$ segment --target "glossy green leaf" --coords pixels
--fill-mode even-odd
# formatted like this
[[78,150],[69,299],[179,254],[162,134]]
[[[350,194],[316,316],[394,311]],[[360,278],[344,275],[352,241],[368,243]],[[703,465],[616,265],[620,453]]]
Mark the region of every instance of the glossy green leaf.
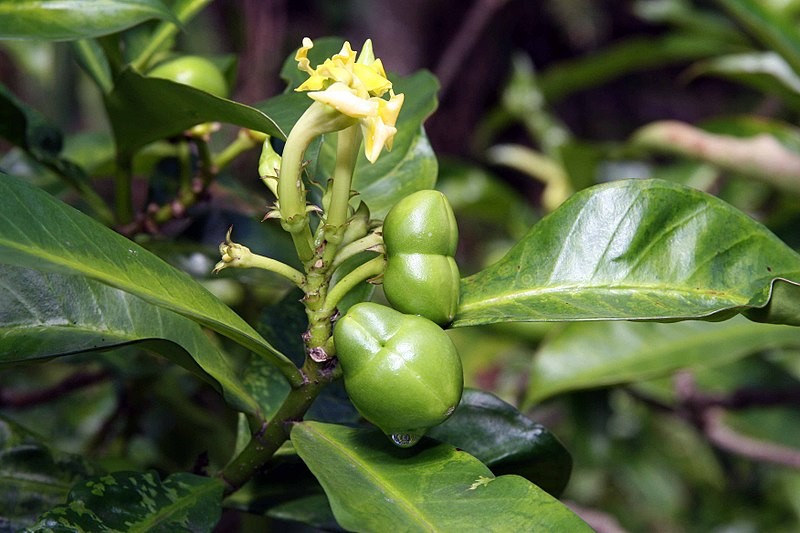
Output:
[[792,18],[784,16],[778,11],[772,9],[761,0],[716,0],[727,11],[734,20],[742,26],[768,49],[773,50],[781,55],[796,73],[800,74],[800,35]]
[[427,435],[469,453],[489,467],[495,475],[514,474],[524,477],[557,498],[568,483],[572,467],[572,460],[569,453],[553,434],[521,413],[517,409],[490,393],[474,389],[465,389],[457,410],[443,423],[430,429]]
[[16,178],[3,175],[0,179],[0,262],[36,269],[83,275],[135,295],[151,303],[176,312],[225,335],[276,364],[286,376],[296,376],[298,370],[286,357],[279,353],[239,316],[199,284],[135,243],[105,227],[46,193]]
[[175,21],[172,12],[159,0],[1,0],[0,5],[0,39],[72,40],[105,35],[123,30],[153,18]]
[[505,531],[592,531],[566,507],[527,480],[517,476],[495,477],[487,467],[470,455],[451,446],[426,439],[412,448],[395,448],[381,432],[313,422],[296,423],[290,436],[298,453],[321,483],[328,497],[337,521],[344,529],[362,531],[392,531],[401,526],[404,531],[491,531],[500,528]]
[[212,532],[221,516],[221,505],[224,486],[219,480],[186,473],[173,474],[162,481],[157,473],[116,472],[111,474],[86,479],[73,486],[65,504],[58,506],[42,515],[39,521],[28,530],[32,532],[63,531],[134,531],[158,533],[170,533],[178,531]]
[[740,316],[723,322],[688,321],[672,324],[624,322],[605,322],[570,324],[554,336],[547,339],[532,361],[526,404],[530,405],[557,394],[568,391],[613,385],[661,377],[683,368],[701,368],[724,364],[765,349],[790,346],[800,346],[800,329],[795,327],[756,323]]
[[196,323],[178,314],[146,302],[130,294],[84,277],[42,272],[8,265],[0,265],[0,366],[94,350],[104,350],[132,343],[142,343],[144,347],[169,358],[212,384],[238,409],[253,414],[259,412],[259,404],[247,393],[223,355]]
[[81,456],[63,453],[49,448],[36,436],[13,422],[0,418],[0,531],[6,532],[19,531],[35,523],[39,515],[64,501],[71,486],[79,479],[96,473],[95,469]]
[[[690,188],[658,180],[629,180],[609,183],[581,191],[540,222],[497,263],[462,281],[462,300],[453,326],[465,326],[508,321],[543,321],[629,319],[672,320],[694,318],[720,318],[767,305],[783,308],[781,302],[771,302],[774,285],[781,285],[780,300],[800,298],[800,256],[761,225],[719,199]],[[783,316],[761,313],[759,320],[800,325],[800,315]]]
[[258,109],[212,95],[196,88],[162,79],[145,77],[127,68],[116,78],[113,90],[106,97],[106,104],[118,149],[124,153],[130,153],[148,143],[177,134],[197,124],[215,121],[232,124],[266,133],[270,135],[283,136],[282,132],[271,118]]

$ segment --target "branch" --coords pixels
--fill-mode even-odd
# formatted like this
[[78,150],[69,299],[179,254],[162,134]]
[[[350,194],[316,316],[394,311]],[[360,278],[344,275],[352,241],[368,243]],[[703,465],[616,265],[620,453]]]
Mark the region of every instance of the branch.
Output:
[[80,389],[92,386],[108,379],[111,374],[106,370],[91,372],[78,372],[66,378],[52,387],[34,391],[24,391],[0,390],[0,407],[27,408],[54,400]]

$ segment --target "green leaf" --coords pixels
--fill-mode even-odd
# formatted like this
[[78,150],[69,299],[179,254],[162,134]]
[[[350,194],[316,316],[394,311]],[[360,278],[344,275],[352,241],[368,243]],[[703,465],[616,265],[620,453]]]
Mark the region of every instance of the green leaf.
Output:
[[683,32],[675,32],[662,37],[642,37],[630,38],[618,44],[610,46],[592,54],[557,64],[542,73],[539,82],[540,87],[547,101],[551,104],[555,103],[578,91],[602,85],[631,72],[657,68],[675,64],[684,64],[688,61],[716,56],[727,51],[741,51],[740,47],[709,39],[705,34],[699,36]]
[[0,531],[19,531],[35,522],[39,515],[64,501],[72,484],[81,478],[95,474],[94,468],[85,461],[83,457],[53,450],[41,442],[39,438],[15,423],[0,417],[0,499]]
[[781,56],[774,52],[754,52],[749,53],[726,55],[699,62],[692,66],[690,73],[695,76],[702,75],[715,75],[727,78],[755,88],[766,93],[777,95],[784,102],[796,110],[800,108],[800,77]]
[[178,531],[211,532],[220,519],[223,484],[218,480],[185,473],[172,474],[162,482],[157,473],[116,472],[111,474],[90,478],[77,483],[70,492],[65,504],[58,506],[41,516],[40,521],[28,530],[32,532],[63,531],[115,531],[161,533],[170,533]]
[[723,322],[690,321],[670,324],[623,322],[606,322],[569,324],[556,336],[547,339],[532,361],[527,395],[525,405],[531,405],[551,396],[568,391],[614,385],[665,376],[681,368],[703,368],[724,364],[765,349],[790,346],[800,346],[800,329],[794,327],[754,323],[739,316]]
[[105,35],[126,29],[147,20],[155,18],[175,21],[171,11],[159,0],[1,0],[0,5],[0,39],[72,40]]
[[82,197],[87,201],[102,220],[109,221],[113,218],[110,211],[105,203],[93,189],[86,174],[81,167],[60,156],[64,142],[61,131],[47,122],[42,115],[16,98],[4,85],[0,84],[0,137],[23,149],[32,159],[58,174],[67,183],[81,193]]
[[572,467],[572,460],[569,453],[553,434],[543,426],[532,421],[512,406],[490,393],[473,389],[466,389],[457,410],[443,423],[430,429],[427,435],[469,453],[489,467],[495,475],[514,474],[524,477],[557,498],[568,483]]
[[10,264],[42,270],[83,275],[135,295],[151,303],[176,312],[219,332],[271,361],[290,379],[297,378],[297,368],[284,356],[277,351],[238,315],[194,280],[135,243],[116,233],[42,191],[12,176],[1,176],[0,181],[0,263]]
[[773,10],[759,0],[716,0],[733,19],[747,30],[768,49],[773,50],[781,55],[796,73],[800,74],[800,36],[792,18],[784,16],[779,12]]
[[[536,225],[499,262],[462,281],[462,300],[453,326],[466,326],[507,321],[543,321],[629,319],[668,320],[695,318],[721,318],[770,304],[772,298],[796,300],[800,294],[800,256],[764,227],[721,200],[693,189],[659,180],[629,180],[609,183],[581,191]],[[800,315],[780,316],[776,313],[761,316],[759,320],[800,325]],[[773,295],[773,284],[781,285],[782,291]]]
[[276,506],[272,508],[267,512],[267,516],[280,520],[296,522],[302,523],[326,531],[341,531],[336,523],[327,498],[324,494],[317,494],[296,499]]
[[258,109],[215,96],[190,86],[162,79],[145,77],[128,68],[121,72],[115,81],[113,90],[106,96],[106,104],[118,149],[124,153],[131,153],[145,144],[177,134],[197,124],[216,121],[232,124],[281,137],[286,136],[271,118]]
[[143,343],[144,347],[168,358],[212,384],[238,409],[252,414],[259,413],[259,404],[248,394],[223,355],[196,323],[180,315],[146,302],[135,296],[84,277],[42,272],[8,265],[0,265],[0,366],[94,350],[104,350],[132,343]]
[[313,422],[295,424],[291,433],[291,439],[298,453],[321,483],[328,497],[337,522],[345,529],[363,531],[392,531],[401,525],[404,531],[492,531],[500,527],[505,531],[592,531],[576,515],[549,495],[523,478],[516,476],[495,477],[488,468],[472,456],[451,446],[426,440],[411,448],[402,449],[391,445],[386,437],[379,432]]

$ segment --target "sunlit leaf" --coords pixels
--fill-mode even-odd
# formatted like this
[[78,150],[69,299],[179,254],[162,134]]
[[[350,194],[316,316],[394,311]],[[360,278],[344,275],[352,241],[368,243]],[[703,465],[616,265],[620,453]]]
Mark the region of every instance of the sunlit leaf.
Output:
[[394,446],[378,431],[361,430],[316,422],[303,422],[293,426],[291,438],[295,448],[325,489],[337,522],[345,529],[363,531],[390,531],[402,524],[404,531],[492,531],[500,525],[507,531],[591,531],[588,526],[565,506],[525,479],[517,476],[494,476],[488,468],[472,456],[451,446],[426,440],[411,448],[402,449]]
[[12,39],[69,40],[100,36],[123,30],[153,18],[174,20],[172,13],[161,0],[5,0],[0,2],[0,38]]
[[135,295],[146,301],[186,316],[227,336],[273,362],[288,376],[294,376],[297,371],[295,366],[268,343],[240,317],[198,283],[135,243],[105,227],[46,193],[16,178],[3,175],[0,179],[0,263],[15,265],[42,270],[83,275]]
[[[672,320],[694,318],[722,318],[755,308],[780,308],[784,316],[773,313],[760,313],[758,320],[800,325],[800,314],[786,315],[783,299],[796,300],[800,294],[800,256],[764,227],[716,197],[686,187],[659,180],[633,180],[608,183],[579,192],[539,223],[499,262],[462,281],[462,297],[454,327],[509,321],[542,321],[628,319]],[[773,285],[781,288],[773,296]]]

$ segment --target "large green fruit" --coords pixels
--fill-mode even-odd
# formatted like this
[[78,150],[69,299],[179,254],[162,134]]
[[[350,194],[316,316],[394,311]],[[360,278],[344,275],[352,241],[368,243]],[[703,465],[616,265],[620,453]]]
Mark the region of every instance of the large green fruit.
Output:
[[150,77],[161,78],[187,85],[224,98],[228,96],[228,87],[224,76],[214,63],[203,57],[191,55],[185,55],[160,63],[146,74]]
[[404,314],[385,306],[368,302],[353,305],[338,322],[334,331],[334,339],[339,360],[343,371],[345,387],[351,400],[362,416],[377,426],[399,445],[412,445],[429,428],[442,422],[450,416],[460,401],[463,387],[463,373],[459,356],[451,340],[439,326],[424,317]]
[[384,220],[383,237],[386,250],[387,264],[383,279],[384,293],[392,306],[404,313],[421,315],[441,325],[445,325],[453,320],[459,303],[460,275],[454,258],[458,241],[458,231],[454,213],[447,199],[441,192],[433,190],[422,190],[405,197],[392,208]]

